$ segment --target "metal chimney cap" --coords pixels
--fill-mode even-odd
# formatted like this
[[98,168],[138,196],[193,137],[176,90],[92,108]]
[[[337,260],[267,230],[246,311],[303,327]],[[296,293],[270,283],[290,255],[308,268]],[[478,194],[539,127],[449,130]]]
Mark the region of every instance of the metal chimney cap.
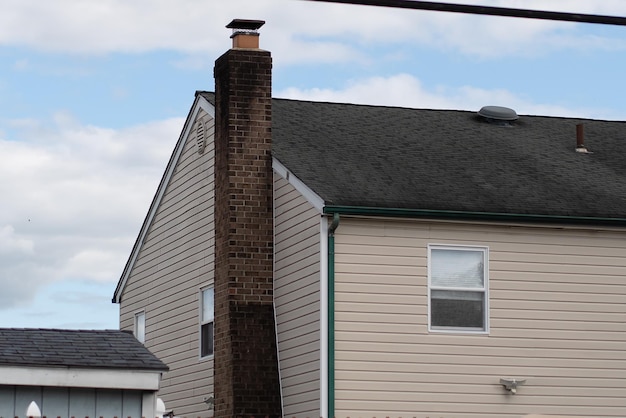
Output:
[[498,106],[484,106],[478,111],[478,115],[490,119],[500,121],[513,121],[518,119],[518,116],[515,110],[506,107]]
[[253,31],[257,30],[265,24],[265,21],[261,20],[238,19],[234,19],[225,27],[227,28],[235,30]]

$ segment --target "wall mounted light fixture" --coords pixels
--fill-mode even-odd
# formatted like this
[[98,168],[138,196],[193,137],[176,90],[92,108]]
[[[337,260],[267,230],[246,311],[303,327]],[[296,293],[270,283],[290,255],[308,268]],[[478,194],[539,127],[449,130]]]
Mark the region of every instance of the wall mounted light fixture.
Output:
[[500,384],[504,386],[504,388],[512,394],[515,395],[517,392],[517,386],[525,384],[526,380],[527,379],[505,378],[501,378],[500,380]]

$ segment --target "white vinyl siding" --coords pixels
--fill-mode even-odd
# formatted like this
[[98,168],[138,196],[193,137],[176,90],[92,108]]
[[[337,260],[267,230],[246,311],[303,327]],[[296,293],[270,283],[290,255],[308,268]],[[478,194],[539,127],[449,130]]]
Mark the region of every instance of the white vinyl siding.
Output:
[[[493,418],[516,418],[533,413],[598,417],[623,417],[626,410],[626,281],[626,230],[570,228],[539,226],[444,223],[417,221],[351,219],[343,216],[336,234],[335,370],[337,418],[351,416]],[[428,332],[428,246],[432,244],[489,247],[489,269],[490,335],[435,333]],[[527,379],[514,396],[509,394],[499,382],[500,378]]]
[[195,134],[195,123],[190,130],[182,151],[148,231],[123,293],[120,305],[120,329],[133,330],[134,312],[146,308],[146,347],[170,367],[170,371],[164,373],[159,394],[169,410],[174,410],[181,416],[207,417],[209,412],[203,399],[213,394],[213,358],[199,360],[199,334],[200,288],[213,285],[214,273],[214,120],[201,109],[197,117],[205,122],[206,149],[199,155]]
[[283,399],[283,416],[320,417],[320,281],[320,214],[286,181],[276,174],[274,178],[275,224],[275,269],[274,290],[280,370]]

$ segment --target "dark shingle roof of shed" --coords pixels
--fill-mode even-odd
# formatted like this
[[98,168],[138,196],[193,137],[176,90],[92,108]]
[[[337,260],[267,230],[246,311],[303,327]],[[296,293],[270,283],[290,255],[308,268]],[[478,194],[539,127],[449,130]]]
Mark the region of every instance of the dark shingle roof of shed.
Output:
[[[272,154],[325,201],[327,205],[533,215],[626,219],[626,122],[538,116],[521,116],[511,128],[486,123],[474,111],[434,110],[273,99]],[[586,144],[592,154],[575,153],[577,123],[584,123]],[[201,92],[203,96],[213,103],[214,93]]]
[[21,366],[38,366],[42,367],[61,366],[67,367],[123,369],[167,371],[168,367],[155,356],[129,333],[116,330],[71,330],[49,329],[0,328],[0,365]]

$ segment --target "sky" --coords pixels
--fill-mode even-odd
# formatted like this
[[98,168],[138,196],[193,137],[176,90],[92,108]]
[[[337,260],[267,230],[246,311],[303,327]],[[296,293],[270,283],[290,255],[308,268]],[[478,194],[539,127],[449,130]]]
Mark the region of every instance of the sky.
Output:
[[[260,31],[260,46],[273,54],[273,97],[435,109],[477,110],[486,105],[508,106],[523,115],[543,115],[626,120],[625,80],[626,58],[626,27],[470,15],[291,0],[0,0],[0,327],[92,329],[117,329],[119,308],[111,299],[197,90],[214,90],[213,62],[231,46],[230,31],[224,27],[234,18],[266,20]],[[625,0],[544,0],[468,1],[450,1],[456,3],[626,16]]]

